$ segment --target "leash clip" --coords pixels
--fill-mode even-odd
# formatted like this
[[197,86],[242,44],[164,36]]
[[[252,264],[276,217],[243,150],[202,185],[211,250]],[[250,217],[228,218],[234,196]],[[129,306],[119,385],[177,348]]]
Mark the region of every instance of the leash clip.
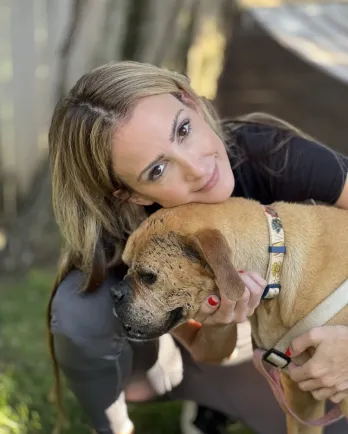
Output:
[[269,363],[277,368],[282,369],[286,368],[291,362],[291,358],[289,357],[285,354],[280,351],[273,348],[272,348],[266,352],[265,353],[262,358],[265,361]]

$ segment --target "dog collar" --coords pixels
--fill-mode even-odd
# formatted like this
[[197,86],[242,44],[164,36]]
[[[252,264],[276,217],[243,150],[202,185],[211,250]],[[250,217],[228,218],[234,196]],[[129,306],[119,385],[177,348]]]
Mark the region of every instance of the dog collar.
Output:
[[268,283],[262,295],[262,299],[272,299],[278,296],[281,288],[280,281],[284,258],[286,251],[283,226],[278,213],[272,208],[265,206],[265,213],[267,220],[269,231],[269,238],[270,242],[269,249],[270,256],[266,280]]

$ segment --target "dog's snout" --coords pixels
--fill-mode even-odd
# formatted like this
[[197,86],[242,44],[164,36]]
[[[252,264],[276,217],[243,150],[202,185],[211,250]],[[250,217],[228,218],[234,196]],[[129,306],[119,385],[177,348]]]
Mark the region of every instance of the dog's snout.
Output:
[[124,324],[124,329],[125,327],[126,332],[131,332],[132,331],[132,327],[130,325]]
[[116,285],[111,288],[111,295],[113,300],[116,305],[122,303],[123,303],[128,300],[130,294],[129,293],[129,289],[128,285],[123,282],[120,282],[120,283]]
[[112,298],[115,303],[118,303],[122,301],[122,300],[125,296],[126,295],[124,291],[122,291],[122,288],[118,287],[113,287],[111,291]]

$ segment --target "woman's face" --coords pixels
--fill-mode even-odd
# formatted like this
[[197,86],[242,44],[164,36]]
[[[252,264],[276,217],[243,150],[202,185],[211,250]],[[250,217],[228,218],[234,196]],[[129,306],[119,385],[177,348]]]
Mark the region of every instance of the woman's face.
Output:
[[[156,202],[163,207],[172,207],[191,202],[213,203],[225,201],[231,194],[234,188],[234,178],[224,144],[206,122],[202,113],[191,104],[189,107],[170,94],[162,94],[141,99],[133,111],[131,118],[118,127],[113,140],[112,151],[113,168],[118,177],[130,187],[134,192],[129,200],[140,205],[149,205]],[[114,196],[121,196],[123,192],[117,191]]]

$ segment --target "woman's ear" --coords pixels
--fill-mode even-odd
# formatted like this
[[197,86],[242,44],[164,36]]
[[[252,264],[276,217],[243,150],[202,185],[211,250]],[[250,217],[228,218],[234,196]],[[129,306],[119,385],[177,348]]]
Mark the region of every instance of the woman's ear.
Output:
[[123,201],[128,201],[131,195],[131,193],[124,189],[119,189],[117,190],[116,190],[111,194],[115,197]]
[[132,193],[124,189],[120,189],[113,192],[113,196],[119,198],[120,200],[127,201],[134,204],[143,206],[147,206],[151,205],[155,202],[137,193]]
[[134,194],[135,195],[131,195],[129,199],[127,200],[131,203],[138,205],[145,206],[149,206],[153,204],[154,202],[154,201],[145,197],[140,195]]
[[188,107],[194,110],[200,115],[204,117],[203,114],[202,110],[198,102],[190,95],[184,91],[181,91],[180,95],[180,99],[182,103],[186,105]]
[[185,91],[181,91],[180,94],[180,101],[188,107],[196,111],[199,111],[200,109],[199,105],[195,99]]
[[196,104],[192,97],[187,93],[185,91],[181,91],[180,96],[181,101],[186,105],[189,106],[196,106]]

